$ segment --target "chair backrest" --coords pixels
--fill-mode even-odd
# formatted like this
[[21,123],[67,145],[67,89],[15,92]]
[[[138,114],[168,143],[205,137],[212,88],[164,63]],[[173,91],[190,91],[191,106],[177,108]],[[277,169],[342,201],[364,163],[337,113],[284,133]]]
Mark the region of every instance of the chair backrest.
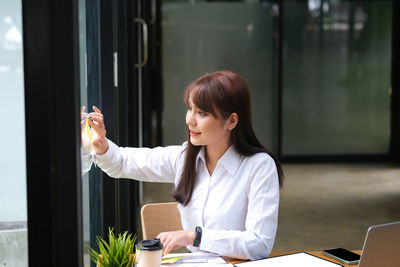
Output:
[[177,206],[178,202],[168,202],[166,203],[157,203],[147,204],[142,207],[141,212],[142,232],[144,240],[149,239],[155,238],[161,232],[182,230],[181,219],[179,211]]

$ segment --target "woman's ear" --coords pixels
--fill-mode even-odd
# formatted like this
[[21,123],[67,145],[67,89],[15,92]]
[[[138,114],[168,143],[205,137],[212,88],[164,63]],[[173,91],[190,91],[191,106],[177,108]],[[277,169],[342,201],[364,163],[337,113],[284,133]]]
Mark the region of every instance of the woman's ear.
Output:
[[231,114],[227,120],[227,129],[230,131],[232,131],[236,126],[238,122],[238,117],[237,113],[231,113]]

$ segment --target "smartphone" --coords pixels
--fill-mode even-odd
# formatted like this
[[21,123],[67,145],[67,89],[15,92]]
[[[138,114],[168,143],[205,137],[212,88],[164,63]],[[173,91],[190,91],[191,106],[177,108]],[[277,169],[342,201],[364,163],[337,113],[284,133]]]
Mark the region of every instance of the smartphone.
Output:
[[346,264],[358,264],[360,259],[360,255],[346,249],[342,248],[335,248],[331,249],[323,250],[323,253],[340,261]]

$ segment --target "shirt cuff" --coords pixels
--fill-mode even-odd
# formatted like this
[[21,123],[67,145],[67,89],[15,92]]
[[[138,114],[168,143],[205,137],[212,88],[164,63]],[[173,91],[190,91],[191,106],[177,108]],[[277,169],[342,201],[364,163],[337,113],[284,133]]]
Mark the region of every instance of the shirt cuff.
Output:
[[213,239],[214,234],[212,230],[202,228],[202,237],[199,248],[200,250],[212,252],[217,250],[215,248],[215,244],[214,237]]
[[101,167],[104,163],[109,162],[110,162],[113,157],[114,151],[118,149],[118,146],[111,141],[107,139],[106,139],[108,143],[108,149],[104,154],[98,155],[100,154],[95,154],[94,157],[97,165]]

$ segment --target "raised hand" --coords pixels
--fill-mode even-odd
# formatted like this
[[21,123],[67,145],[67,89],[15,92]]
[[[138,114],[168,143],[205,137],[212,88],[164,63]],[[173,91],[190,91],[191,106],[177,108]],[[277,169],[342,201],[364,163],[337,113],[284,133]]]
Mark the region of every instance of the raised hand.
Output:
[[108,143],[106,139],[106,131],[105,127],[103,114],[101,112],[97,107],[93,106],[93,108],[94,112],[89,113],[89,123],[92,128],[92,146],[95,153],[100,155],[106,153],[108,149]]

